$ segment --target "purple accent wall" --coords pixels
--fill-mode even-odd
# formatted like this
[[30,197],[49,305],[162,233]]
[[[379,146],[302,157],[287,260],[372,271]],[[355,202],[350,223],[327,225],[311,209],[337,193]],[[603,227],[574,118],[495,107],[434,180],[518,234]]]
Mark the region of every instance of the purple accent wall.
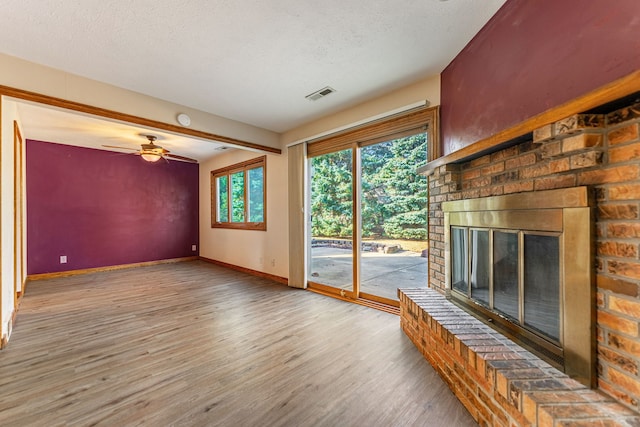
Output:
[[444,156],[483,139],[536,115],[640,69],[640,0],[509,0],[441,74],[441,127]]
[[[28,275],[150,261],[198,255],[190,249],[193,244],[198,244],[199,188],[199,165],[179,161],[148,163],[137,156],[31,140],[26,140],[27,262]],[[68,264],[60,264],[60,255],[68,256]]]

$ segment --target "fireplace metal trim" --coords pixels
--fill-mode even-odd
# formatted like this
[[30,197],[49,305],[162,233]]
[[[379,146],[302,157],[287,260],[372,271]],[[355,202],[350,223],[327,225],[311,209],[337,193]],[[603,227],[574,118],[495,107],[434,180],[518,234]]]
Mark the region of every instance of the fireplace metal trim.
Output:
[[[595,312],[594,230],[592,208],[594,204],[592,194],[586,186],[561,189],[443,202],[445,245],[444,255],[445,263],[446,292],[448,297],[470,308],[469,312],[496,328],[495,316],[489,317],[478,304],[461,296],[458,291],[452,289],[451,278],[451,226],[475,227],[545,233],[552,232],[560,233],[561,309],[560,319],[561,335],[561,345],[555,349],[556,343],[544,343],[527,333],[518,333],[526,328],[516,325],[515,329],[509,325],[502,325],[502,333],[517,341],[530,348],[532,343],[539,347],[537,353],[546,360],[551,361],[568,375],[588,386],[594,387],[596,379]],[[549,351],[560,358],[549,357]],[[474,310],[476,305],[481,309]]]

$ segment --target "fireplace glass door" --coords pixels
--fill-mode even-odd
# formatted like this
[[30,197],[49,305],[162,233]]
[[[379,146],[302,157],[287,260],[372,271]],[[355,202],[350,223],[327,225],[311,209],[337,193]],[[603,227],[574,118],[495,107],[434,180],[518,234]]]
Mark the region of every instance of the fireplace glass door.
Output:
[[592,384],[596,360],[594,315],[596,292],[593,253],[595,228],[593,221],[593,192],[587,187],[569,188],[447,201],[442,203],[444,218],[444,260],[445,278],[451,301],[543,359],[586,384]]
[[561,291],[560,268],[560,233],[541,233],[492,229],[479,229],[467,227],[452,226],[450,231],[451,251],[451,281],[452,291],[460,294],[475,304],[484,308],[554,342],[560,342],[560,297]]
[[529,234],[527,232],[524,236],[524,325],[557,341],[560,341],[560,283],[559,260],[559,240],[557,236]]
[[488,307],[490,306],[490,277],[489,240],[489,230],[482,230],[472,229],[470,232],[470,281],[471,298],[479,303]]
[[496,311],[508,317],[517,321],[519,318],[519,308],[520,294],[518,280],[519,275],[518,256],[518,234],[513,232],[495,231],[493,234],[494,238],[493,253],[493,273],[494,279],[493,306]]

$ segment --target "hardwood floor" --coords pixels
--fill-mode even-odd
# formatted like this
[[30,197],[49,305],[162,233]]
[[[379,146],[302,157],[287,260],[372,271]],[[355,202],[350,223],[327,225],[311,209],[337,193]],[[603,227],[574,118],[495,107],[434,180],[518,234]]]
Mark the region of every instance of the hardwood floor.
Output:
[[13,334],[7,348],[0,352],[0,426],[121,426],[125,425],[180,426],[468,426],[477,425],[400,329],[398,316],[300,290],[199,261],[106,272],[32,282],[22,302]]

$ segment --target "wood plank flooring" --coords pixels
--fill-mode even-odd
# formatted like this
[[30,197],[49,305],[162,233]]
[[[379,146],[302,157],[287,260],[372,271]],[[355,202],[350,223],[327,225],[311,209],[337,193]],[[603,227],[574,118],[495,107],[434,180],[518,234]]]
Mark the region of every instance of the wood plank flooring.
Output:
[[193,261],[31,282],[19,310],[15,328],[8,347],[0,352],[0,426],[125,426],[129,425],[172,426],[474,426],[474,421],[400,329],[398,316],[285,286],[200,261]]

